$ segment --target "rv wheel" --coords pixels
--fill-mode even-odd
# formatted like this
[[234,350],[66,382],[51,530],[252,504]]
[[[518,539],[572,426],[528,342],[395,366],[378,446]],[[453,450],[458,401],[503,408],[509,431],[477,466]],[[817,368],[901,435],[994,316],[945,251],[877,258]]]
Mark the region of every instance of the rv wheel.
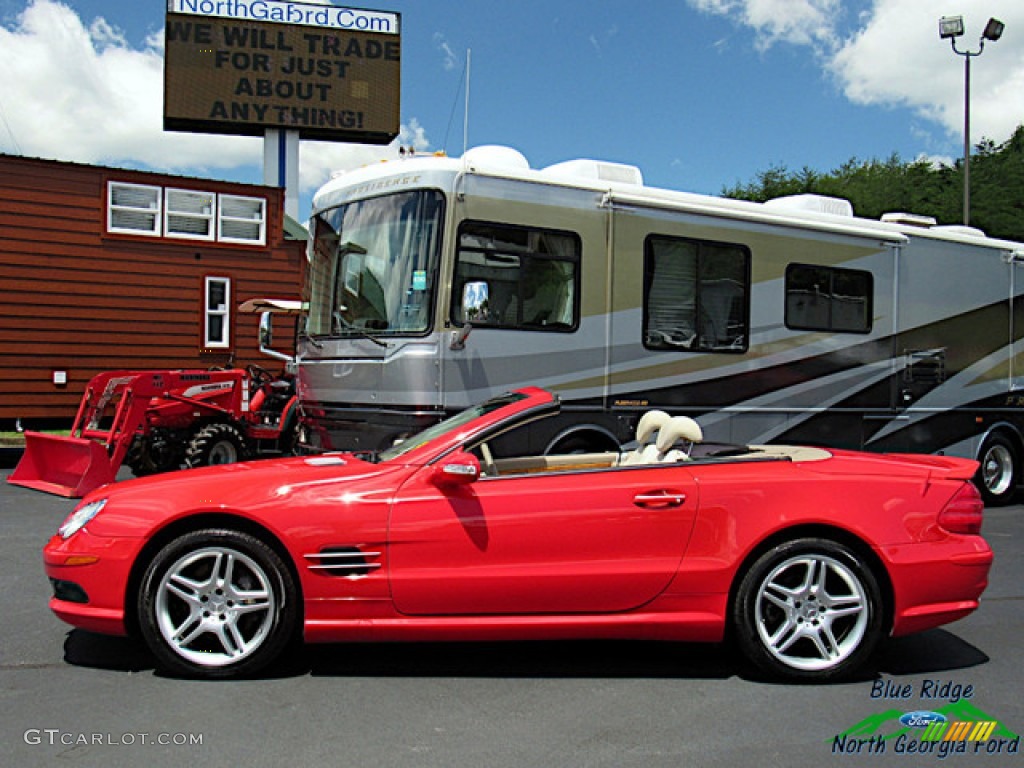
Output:
[[225,423],[209,424],[197,432],[190,442],[186,452],[186,464],[189,468],[204,466],[235,463],[244,460],[247,456],[245,438],[235,426]]
[[986,504],[993,506],[1007,505],[1011,502],[1016,492],[1018,483],[1018,457],[1016,448],[1010,440],[1001,434],[993,434],[986,439],[979,453],[978,460],[981,465],[976,476],[976,482]]

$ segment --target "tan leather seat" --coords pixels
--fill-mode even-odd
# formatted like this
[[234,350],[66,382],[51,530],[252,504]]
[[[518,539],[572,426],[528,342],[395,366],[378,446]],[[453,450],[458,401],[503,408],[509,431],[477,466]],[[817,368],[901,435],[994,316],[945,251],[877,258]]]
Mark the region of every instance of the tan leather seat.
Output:
[[[659,430],[655,445],[658,463],[672,463],[691,459],[689,453],[695,443],[703,442],[703,434],[700,426],[694,419],[684,416],[671,417]],[[680,444],[689,444],[684,448],[675,448]]]
[[661,427],[672,419],[667,413],[659,410],[653,410],[645,413],[638,423],[636,431],[636,439],[638,446],[633,450],[623,455],[619,465],[625,466],[657,463],[658,450],[655,443]]

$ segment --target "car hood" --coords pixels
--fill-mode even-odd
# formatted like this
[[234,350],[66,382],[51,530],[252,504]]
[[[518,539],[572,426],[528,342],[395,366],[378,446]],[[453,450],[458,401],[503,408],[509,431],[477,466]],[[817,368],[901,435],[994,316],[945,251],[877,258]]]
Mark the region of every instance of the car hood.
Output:
[[283,508],[298,510],[304,506],[346,501],[356,494],[391,494],[414,468],[402,463],[373,464],[347,454],[329,454],[320,456],[267,460],[185,470],[107,485],[92,492],[81,503],[85,504],[104,498],[108,500],[102,512],[86,527],[97,535],[143,537],[170,520],[199,512],[226,512],[261,519],[278,516]]

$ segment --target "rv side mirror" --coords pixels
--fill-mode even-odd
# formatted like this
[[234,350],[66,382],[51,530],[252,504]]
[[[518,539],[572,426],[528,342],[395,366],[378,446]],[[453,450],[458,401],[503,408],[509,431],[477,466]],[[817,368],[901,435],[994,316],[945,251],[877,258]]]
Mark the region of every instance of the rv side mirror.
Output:
[[489,311],[489,284],[483,280],[464,283],[462,294],[462,308],[463,322],[474,323],[486,322]]
[[259,344],[261,351],[273,347],[273,317],[272,312],[268,311],[261,312],[259,328]]
[[273,311],[264,311],[260,314],[259,333],[259,351],[265,356],[288,363],[294,362],[293,356],[278,351],[273,348]]
[[481,470],[479,460],[473,455],[463,451],[457,451],[447,457],[433,469],[432,481],[440,487],[462,486],[471,484],[480,478]]

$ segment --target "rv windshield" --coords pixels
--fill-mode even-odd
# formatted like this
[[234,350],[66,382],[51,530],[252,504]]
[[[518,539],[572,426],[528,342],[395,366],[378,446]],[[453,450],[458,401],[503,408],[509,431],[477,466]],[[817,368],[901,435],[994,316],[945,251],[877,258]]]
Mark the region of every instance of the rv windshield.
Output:
[[350,336],[375,337],[379,335],[422,334],[430,330],[432,322],[431,310],[440,248],[444,202],[442,194],[434,190],[416,190],[353,202],[318,213],[311,222],[312,238],[310,252],[308,333],[313,336]]

